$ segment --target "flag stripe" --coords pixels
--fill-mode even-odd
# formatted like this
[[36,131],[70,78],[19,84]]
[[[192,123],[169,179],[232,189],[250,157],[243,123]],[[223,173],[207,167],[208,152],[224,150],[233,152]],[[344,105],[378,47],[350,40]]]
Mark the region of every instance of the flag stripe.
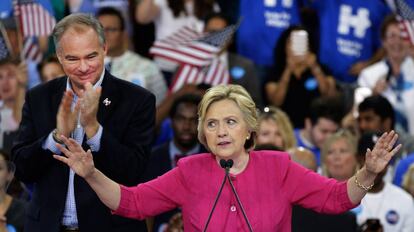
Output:
[[23,37],[32,36],[47,36],[51,34],[54,26],[56,23],[54,16],[49,13],[47,9],[45,9],[40,3],[33,1],[24,1],[20,2],[15,0],[15,9],[16,15],[19,15],[21,27],[22,29]]

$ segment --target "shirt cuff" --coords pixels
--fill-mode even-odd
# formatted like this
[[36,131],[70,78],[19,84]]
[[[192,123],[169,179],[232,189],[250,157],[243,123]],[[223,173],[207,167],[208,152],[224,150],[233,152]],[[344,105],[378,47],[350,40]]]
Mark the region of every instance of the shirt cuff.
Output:
[[53,153],[59,155],[61,154],[61,151],[57,148],[56,143],[53,138],[52,135],[53,132],[50,132],[46,140],[43,142],[42,147],[45,150],[49,150]]
[[87,139],[87,144],[88,144],[92,152],[98,152],[100,149],[100,143],[102,135],[103,129],[101,125],[100,124],[97,133],[92,137],[88,140]]

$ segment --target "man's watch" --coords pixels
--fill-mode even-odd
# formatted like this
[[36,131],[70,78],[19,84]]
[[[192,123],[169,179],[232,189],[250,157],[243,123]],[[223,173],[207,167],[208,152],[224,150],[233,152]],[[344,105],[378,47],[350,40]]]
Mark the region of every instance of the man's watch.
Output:
[[64,144],[64,142],[60,139],[58,138],[57,129],[54,129],[52,133],[52,137],[55,142],[60,144]]

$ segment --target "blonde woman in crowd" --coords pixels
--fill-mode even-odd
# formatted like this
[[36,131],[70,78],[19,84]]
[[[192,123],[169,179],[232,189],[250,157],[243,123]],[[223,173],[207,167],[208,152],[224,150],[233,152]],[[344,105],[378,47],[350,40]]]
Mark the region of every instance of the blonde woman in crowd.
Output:
[[323,175],[341,181],[346,180],[353,176],[359,168],[357,157],[357,141],[354,135],[350,131],[346,130],[341,130],[330,136],[324,144],[322,148],[321,154],[322,162],[322,171]]
[[411,164],[411,165],[405,175],[404,174],[402,185],[403,189],[404,189],[414,197],[414,164]]
[[258,119],[259,129],[257,135],[257,145],[270,144],[276,146],[282,150],[287,150],[296,147],[296,140],[294,134],[293,128],[289,118],[286,113],[278,108],[270,106],[265,108],[263,113],[261,113]]
[[1,148],[9,152],[11,148],[11,144],[15,134],[14,132],[18,129],[19,124],[21,120],[21,112],[23,105],[27,84],[27,71],[25,65],[17,60],[7,58],[0,61],[0,148]]

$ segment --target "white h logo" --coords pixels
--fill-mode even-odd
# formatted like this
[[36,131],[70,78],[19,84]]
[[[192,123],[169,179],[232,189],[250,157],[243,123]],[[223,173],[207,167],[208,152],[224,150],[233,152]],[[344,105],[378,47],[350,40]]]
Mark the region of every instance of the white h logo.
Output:
[[352,7],[348,5],[341,5],[340,8],[340,14],[339,19],[338,32],[341,34],[349,34],[349,31],[352,26],[354,29],[354,36],[359,37],[357,38],[361,38],[365,37],[366,29],[371,26],[371,23],[369,19],[369,11],[365,8],[358,8],[357,13],[356,15],[352,15]]

